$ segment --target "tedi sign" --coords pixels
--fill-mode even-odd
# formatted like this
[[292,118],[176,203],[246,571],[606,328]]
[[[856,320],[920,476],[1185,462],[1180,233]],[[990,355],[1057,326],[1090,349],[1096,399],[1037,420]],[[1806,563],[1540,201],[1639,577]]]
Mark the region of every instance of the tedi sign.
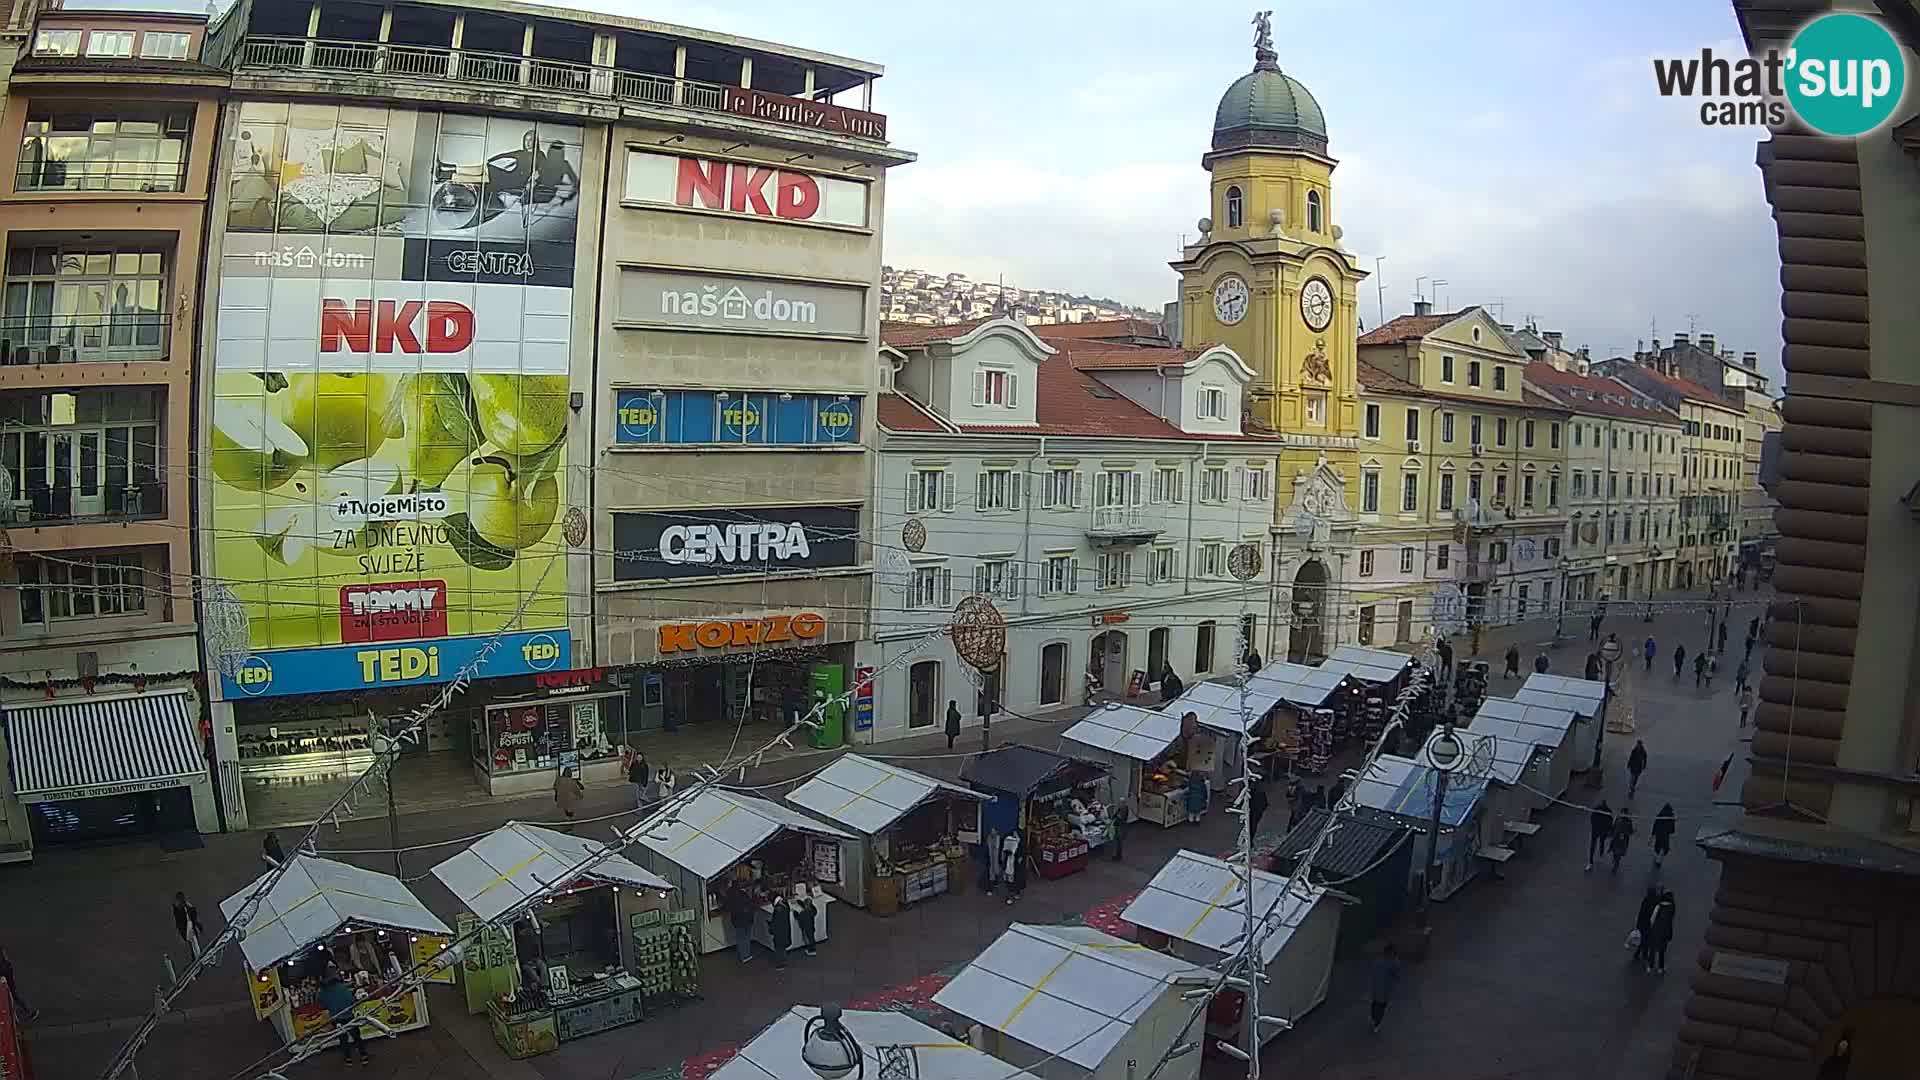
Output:
[[1878,20],[1854,13],[1830,13],[1811,20],[1796,33],[1787,52],[1770,49],[1760,56],[1726,58],[1704,47],[1698,57],[1653,59],[1655,79],[1661,97],[1700,98],[1699,118],[1707,126],[1778,126],[1786,123],[1789,109],[1807,126],[1827,136],[1850,137],[1869,133],[1887,122],[1903,97],[1907,76],[1904,52],[1894,37]]

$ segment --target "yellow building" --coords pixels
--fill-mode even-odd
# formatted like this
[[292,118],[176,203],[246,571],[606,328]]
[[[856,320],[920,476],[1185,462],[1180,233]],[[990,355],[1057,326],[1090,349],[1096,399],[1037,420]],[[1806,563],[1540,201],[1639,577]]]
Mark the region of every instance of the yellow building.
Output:
[[1390,621],[1375,620],[1374,640],[1392,640],[1407,621],[1455,633],[1476,622],[1498,624],[1554,611],[1565,527],[1566,407],[1525,387],[1528,356],[1512,347],[1491,315],[1477,307],[1436,315],[1425,303],[1356,340],[1361,397],[1358,561],[1362,581],[1395,591]]
[[1200,237],[1171,265],[1181,274],[1182,345],[1227,344],[1256,372],[1245,406],[1248,429],[1279,433],[1274,566],[1277,611],[1267,620],[1272,636],[1262,644],[1268,655],[1301,660],[1322,656],[1336,643],[1353,640],[1356,613],[1374,598],[1352,549],[1360,481],[1357,459],[1356,288],[1365,275],[1334,222],[1335,198],[1325,116],[1307,88],[1280,71],[1264,17],[1256,20],[1255,69],[1235,81],[1218,102],[1210,152],[1201,161],[1211,175],[1210,213],[1200,221]]

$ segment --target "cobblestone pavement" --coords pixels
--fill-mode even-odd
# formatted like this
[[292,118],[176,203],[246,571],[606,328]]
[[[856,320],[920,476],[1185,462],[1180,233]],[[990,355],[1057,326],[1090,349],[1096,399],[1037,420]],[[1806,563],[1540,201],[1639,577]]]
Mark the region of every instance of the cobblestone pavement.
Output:
[[[1712,695],[1673,682],[1658,664],[1630,688],[1636,721],[1654,762],[1634,803],[1642,834],[1620,875],[1584,871],[1585,821],[1580,809],[1554,807],[1500,880],[1479,880],[1436,909],[1431,958],[1408,970],[1382,1032],[1372,1036],[1364,1025],[1367,957],[1342,957],[1328,1002],[1268,1049],[1269,1068],[1335,1080],[1419,1074],[1434,1079],[1657,1076],[1667,1061],[1718,870],[1686,841],[1715,818],[1711,774],[1738,745],[1729,672]],[[1199,826],[1130,830],[1124,863],[1096,859],[1087,872],[1056,882],[1037,881],[1015,907],[969,891],[884,919],[836,905],[829,944],[781,972],[714,953],[703,963],[705,1001],[525,1062],[508,1062],[454,988],[432,987],[430,1029],[373,1045],[374,1065],[360,1074],[393,1080],[650,1076],[747,1039],[793,1002],[863,1001],[889,990],[911,998],[915,981],[966,961],[1014,920],[1042,922],[1079,918],[1133,892],[1180,846],[1218,852],[1231,846],[1232,820],[1217,812]],[[219,900],[259,872],[259,834],[208,837],[203,849],[170,853],[148,844],[43,852],[32,865],[0,869],[0,932],[27,995],[44,1013],[30,1031],[35,1062],[44,1080],[94,1075],[150,1002],[166,949],[183,960],[167,907],[175,888],[189,892],[212,931]],[[237,961],[229,958],[193,986],[139,1058],[144,1077],[228,1077],[276,1049],[270,1026],[253,1021]],[[1631,971],[1623,941],[1651,868],[1644,828],[1662,801],[1672,801],[1682,818],[1676,849],[1662,874],[1679,899],[1679,927],[1668,976]],[[485,831],[510,818],[537,820],[553,813],[549,798],[494,801],[402,817],[403,844],[434,843]],[[887,755],[919,755],[913,768],[954,777],[961,761],[934,735],[869,748]],[[1050,745],[1075,709],[1041,719],[996,722],[994,738]],[[1550,621],[1488,632],[1482,654],[1496,661],[1511,640],[1530,658],[1553,629]],[[325,839],[323,850],[386,847],[385,821],[351,821]],[[1666,653],[1677,636],[1696,649],[1704,616],[1692,610],[1664,615],[1652,625]],[[616,814],[631,796],[623,784],[591,789],[582,814]],[[754,784],[774,783],[817,767],[824,758],[795,756],[749,776]],[[1608,796],[1621,805],[1622,763],[1633,736],[1608,736]],[[427,904],[451,921],[456,902],[428,876],[414,885]],[[1554,670],[1575,673],[1591,645],[1580,639],[1552,652]],[[404,872],[414,878],[457,847],[409,853]],[[1636,617],[1615,616],[1608,625],[1636,646],[1649,628]],[[332,1057],[300,1067],[293,1075],[328,1075],[345,1067]],[[1731,631],[1735,648],[1758,601],[1749,596]],[[390,871],[391,856],[355,855],[351,861]],[[1585,803],[1592,795],[1577,777],[1567,797]],[[1227,1064],[1212,1063],[1208,1072],[1234,1076]],[[1736,792],[1740,762],[1724,791]],[[1512,692],[1496,675],[1493,694]]]

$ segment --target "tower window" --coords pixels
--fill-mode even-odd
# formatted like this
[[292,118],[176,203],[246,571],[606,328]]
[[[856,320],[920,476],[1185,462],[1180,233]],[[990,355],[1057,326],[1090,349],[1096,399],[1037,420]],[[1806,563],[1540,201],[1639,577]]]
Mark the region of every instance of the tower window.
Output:
[[1321,199],[1317,191],[1309,191],[1307,195],[1307,224],[1309,231],[1317,233],[1322,231],[1323,227],[1322,222],[1323,216]]
[[1243,226],[1244,214],[1243,197],[1240,189],[1236,186],[1231,186],[1226,190],[1225,199],[1225,214],[1228,228],[1239,228]]

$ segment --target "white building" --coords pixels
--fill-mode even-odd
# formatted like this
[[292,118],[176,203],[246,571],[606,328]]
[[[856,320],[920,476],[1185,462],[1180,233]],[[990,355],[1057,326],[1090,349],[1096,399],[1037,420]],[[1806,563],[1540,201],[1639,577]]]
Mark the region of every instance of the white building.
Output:
[[[1186,682],[1232,670],[1238,621],[1244,616],[1255,641],[1269,601],[1265,551],[1272,520],[1276,439],[1241,432],[1241,395],[1253,373],[1231,349],[1132,348],[1092,342],[1046,341],[1016,321],[999,319],[955,326],[888,328],[882,356],[873,546],[880,579],[873,606],[873,636],[858,662],[878,670],[870,728],[853,732],[855,741],[875,741],[939,729],[949,701],[957,701],[967,727],[979,724],[979,676],[960,662],[949,639],[927,635],[948,622],[956,603],[970,594],[987,595],[1005,617],[1009,632],[995,700],[1016,713],[1081,702],[1092,669],[1109,696],[1149,692],[1169,666]],[[1255,579],[1243,584],[1228,574],[1229,552],[1242,543],[1256,547]]]

